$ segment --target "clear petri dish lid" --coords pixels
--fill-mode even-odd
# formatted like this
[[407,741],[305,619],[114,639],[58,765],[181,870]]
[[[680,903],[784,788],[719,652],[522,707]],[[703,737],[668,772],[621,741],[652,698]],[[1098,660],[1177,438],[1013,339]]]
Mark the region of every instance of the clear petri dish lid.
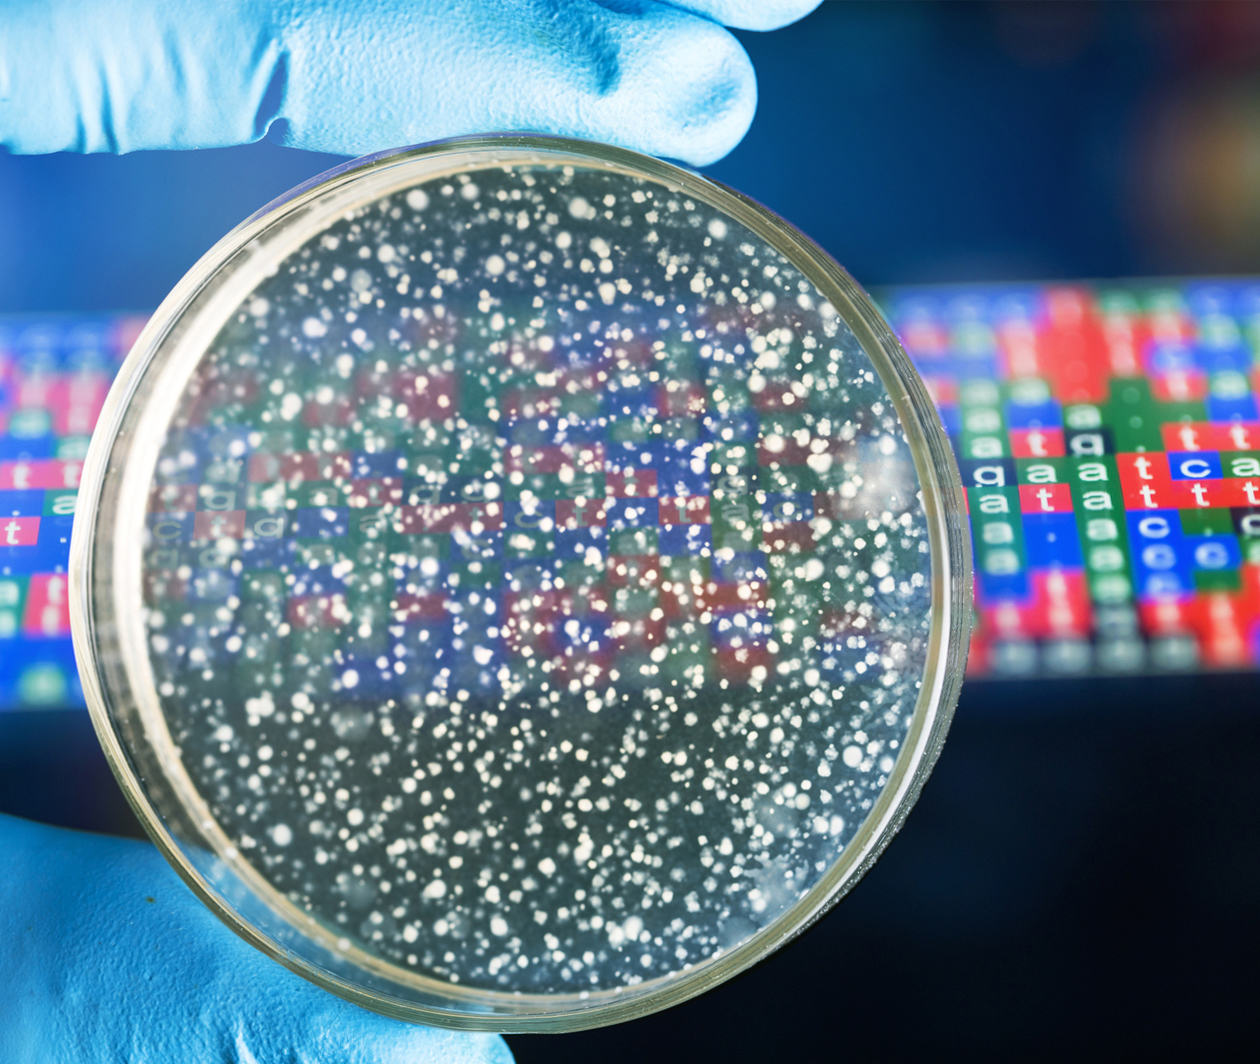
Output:
[[149,832],[185,880],[231,928],[303,976],[375,1010],[432,1024],[507,1031],[575,1029],[630,1018],[682,1000],[754,963],[814,919],[858,878],[898,827],[936,757],[962,679],[969,617],[969,553],[958,473],[928,397],[901,348],[866,296],[827,255],[766,209],[696,174],[616,148],[539,137],[505,136],[446,142],[349,163],[272,204],[225,238],[177,286],[140,336],[106,404],[86,465],[72,547],[73,633],[92,716],[115,771]]

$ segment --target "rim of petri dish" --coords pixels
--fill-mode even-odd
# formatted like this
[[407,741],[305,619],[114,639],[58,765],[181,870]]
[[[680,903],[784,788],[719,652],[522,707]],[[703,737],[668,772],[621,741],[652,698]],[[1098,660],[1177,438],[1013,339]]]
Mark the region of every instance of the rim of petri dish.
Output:
[[[363,1006],[397,1018],[461,1029],[507,1032],[579,1030],[628,1020],[683,1002],[760,961],[817,920],[866,872],[901,826],[940,753],[963,679],[970,623],[971,561],[960,476],[931,399],[902,347],[866,293],[834,260],[795,228],[750,198],[686,169],[621,148],[540,135],[500,134],[459,138],[369,156],[332,169],[274,200],[222,238],[171,291],[138,337],[107,397],[85,461],[70,551],[70,611],[74,645],[90,715],[112,769],[149,836],[193,891],[234,932],[299,975]],[[738,945],[679,971],[620,988],[544,994],[473,988],[410,972],[351,944],[281,895],[231,844],[188,777],[164,721],[145,644],[141,588],[144,515],[158,452],[188,382],[220,327],[266,274],[330,222],[353,209],[415,184],[471,170],[519,164],[596,168],[650,180],[690,196],[736,219],[790,261],[838,311],[876,370],[897,412],[918,477],[931,561],[930,625],[926,664],[910,724],[887,783],[854,837],[812,887],[784,913]]]

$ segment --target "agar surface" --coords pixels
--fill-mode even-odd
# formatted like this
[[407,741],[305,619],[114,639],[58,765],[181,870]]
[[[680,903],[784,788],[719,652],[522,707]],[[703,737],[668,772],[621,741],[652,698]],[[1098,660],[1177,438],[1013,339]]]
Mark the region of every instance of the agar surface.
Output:
[[162,710],[189,777],[244,860],[334,935],[402,969],[471,987],[544,993],[606,990],[668,975],[735,947],[784,913],[835,863],[884,788],[909,727],[927,654],[931,560],[915,470],[894,409],[854,335],[798,269],[742,225],[667,187],[598,168],[487,167],[406,190],[342,217],[278,266],[212,342],[156,462],[144,558],[147,635]]

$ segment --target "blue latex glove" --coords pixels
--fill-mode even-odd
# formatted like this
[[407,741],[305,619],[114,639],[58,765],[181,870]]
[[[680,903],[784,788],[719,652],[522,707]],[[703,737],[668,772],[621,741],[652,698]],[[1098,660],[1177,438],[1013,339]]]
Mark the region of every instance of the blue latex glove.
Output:
[[105,151],[232,145],[268,136],[295,147],[353,155],[460,134],[500,130],[545,132],[609,141],[702,166],[726,154],[748,129],[755,106],[755,80],[747,54],[721,24],[758,30],[781,26],[811,11],[819,0],[312,0],[3,0],[0,12],[0,142],[14,152]]
[[498,1036],[432,1029],[390,1020],[348,1003],[298,977],[230,932],[190,891],[150,844],[79,833],[0,815],[0,847],[5,867],[0,879],[0,1060],[7,1064],[195,1064],[229,1062],[244,1064],[438,1064],[510,1064],[512,1055]]

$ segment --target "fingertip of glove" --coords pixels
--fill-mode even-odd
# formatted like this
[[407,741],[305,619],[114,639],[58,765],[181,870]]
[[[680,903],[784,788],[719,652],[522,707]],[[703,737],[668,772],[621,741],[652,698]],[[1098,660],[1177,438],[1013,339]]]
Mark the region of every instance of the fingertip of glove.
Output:
[[675,5],[737,29],[766,31],[778,29],[797,21],[814,11],[823,0],[671,0]]
[[317,987],[296,983],[286,971],[290,986],[276,1023],[266,1033],[270,1052],[265,1059],[277,1059],[285,1053],[298,1053],[301,1060],[312,1059],[343,1064],[513,1064],[513,1055],[501,1035],[428,1026],[390,1017],[342,1000]]
[[649,76],[660,85],[652,95],[657,104],[653,142],[649,150],[702,167],[723,157],[737,145],[751,125],[757,102],[756,80],[751,61],[737,40],[715,24],[697,21],[685,32],[670,37],[656,56]]
[[514,1058],[502,1036],[488,1033],[466,1032],[414,1025],[370,1014],[371,1018],[364,1021],[359,1046],[372,1046],[363,1059],[374,1064],[426,1064],[437,1061],[447,1064],[513,1064]]
[[515,1064],[515,1058],[506,1041],[500,1036],[492,1036],[487,1044],[485,1059],[488,1064]]

